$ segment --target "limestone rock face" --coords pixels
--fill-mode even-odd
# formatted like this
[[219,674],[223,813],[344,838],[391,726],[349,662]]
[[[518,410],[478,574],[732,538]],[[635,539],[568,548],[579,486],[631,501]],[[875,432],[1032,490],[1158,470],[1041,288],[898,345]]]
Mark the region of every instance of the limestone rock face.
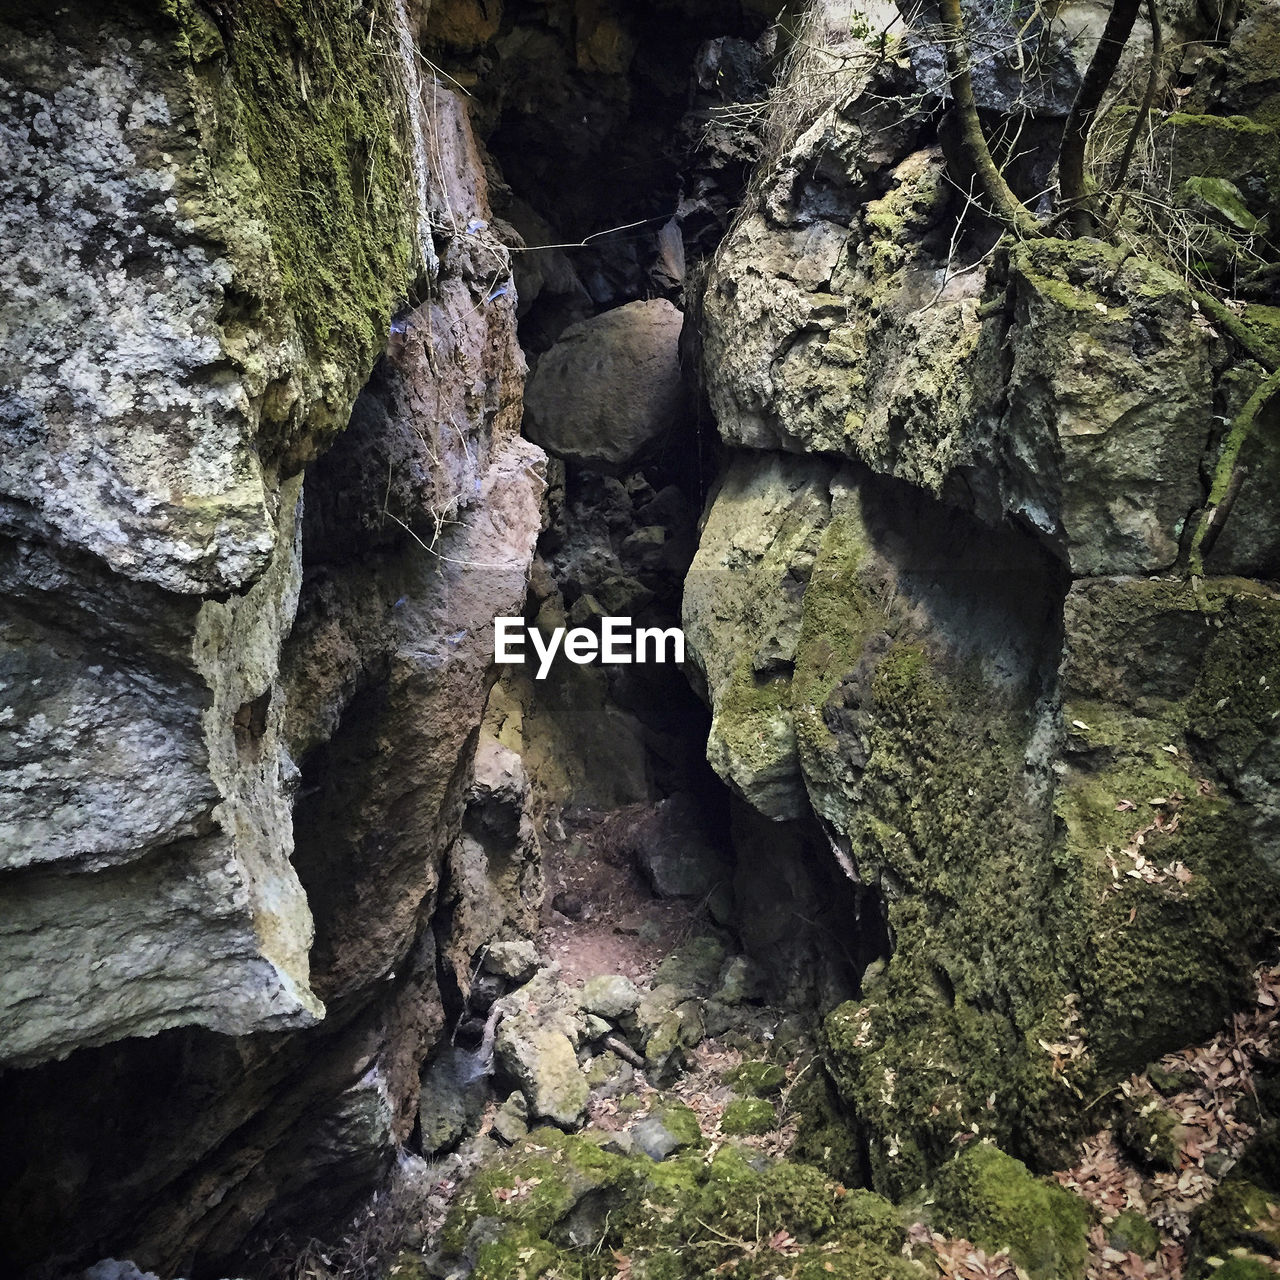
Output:
[[519,1015],[505,1022],[498,1033],[497,1052],[504,1068],[518,1083],[527,1101],[531,1115],[550,1120],[562,1126],[572,1126],[581,1119],[590,1091],[589,1084],[578,1065],[572,1041],[560,1030],[540,1025],[528,1015]]
[[[359,109],[367,120],[370,172],[363,179],[343,160],[316,182],[332,184],[324,203],[273,200],[273,183],[288,179],[289,158],[276,154],[264,120],[299,100],[294,66],[271,59],[282,17],[269,6],[248,6],[231,49],[210,19],[182,5],[152,28],[127,10],[25,12],[2,31],[4,157],[0,448],[7,459],[0,485],[6,708],[0,759],[0,845],[15,911],[6,918],[1,1053],[23,1064],[128,1035],[194,1023],[232,1034],[309,1025],[324,1012],[310,984],[311,913],[291,862],[290,798],[297,773],[283,742],[278,656],[293,621],[301,580],[301,465],[341,425],[382,341],[371,314],[390,311],[414,255],[413,166],[393,141],[405,98],[389,9],[374,45],[330,48],[347,63],[341,90],[296,125],[322,169],[337,159],[324,145],[337,118]],[[346,244],[339,275],[305,256],[321,235]],[[354,218],[355,186],[367,186],[368,218]]]
[[804,588],[829,512],[829,464],[775,454],[758,456],[742,454],[729,466],[710,512],[684,589],[683,618],[690,658],[704,678],[713,713],[707,758],[732,787],[767,817],[778,819],[800,816],[805,806],[792,722],[783,699],[794,663]]
[[566,328],[556,345],[540,359],[526,393],[526,432],[553,454],[610,472],[623,469],[647,448],[684,422],[689,409],[679,366],[678,344],[683,321],[680,312],[664,298],[630,303]]
[[[1243,997],[1274,917],[1280,600],[1274,589],[1277,525],[1268,416],[1248,443],[1246,488],[1202,579],[1184,576],[1185,532],[1203,505],[1229,423],[1262,377],[1196,309],[1176,262],[1090,240],[1030,239],[956,272],[957,215],[942,151],[905,104],[937,71],[918,48],[891,62],[857,57],[857,33],[820,5],[811,11],[812,39],[779,94],[778,139],[691,312],[703,316],[702,372],[728,457],[707,509],[683,604],[692,662],[713,716],[707,759],[742,800],[733,826],[744,943],[775,960],[774,974],[820,973],[793,921],[821,919],[829,936],[848,940],[846,973],[827,971],[821,1001],[851,977],[861,991],[826,1018],[827,1070],[868,1144],[876,1187],[912,1193],[953,1153],[955,1135],[968,1129],[1048,1168],[1079,1123],[1080,1104],[1141,1063],[1215,1029]],[[1169,128],[1245,135],[1249,145],[1273,144],[1271,120],[1233,125],[1219,115]],[[1056,119],[1072,79],[1049,71],[1032,112]],[[1254,94],[1214,65],[1197,91],[1207,112],[1216,93]],[[975,77],[984,109],[1001,110],[1000,70]],[[819,857],[833,874],[820,895],[800,871]],[[1196,175],[1237,163],[1222,155],[1185,161]],[[1264,338],[1275,318],[1261,305],[1242,313]]]
[[[924,142],[910,116],[887,105],[895,93],[908,96],[924,65],[878,72],[833,71],[853,100],[823,112],[764,177],[760,195],[717,252],[702,303],[705,381],[723,439],[740,447],[842,455],[970,509],[989,522],[1012,516],[1031,523],[1076,574],[1160,571],[1175,562],[1183,521],[1201,497],[1200,467],[1221,359],[1208,326],[1194,323],[1191,295],[1182,280],[1149,259],[1095,242],[1037,241],[968,271],[956,272],[944,252],[953,216],[942,151]],[[1243,548],[1219,561],[1223,572],[1248,563]]]
[[550,1120],[563,1127],[573,1126],[581,1119],[591,1088],[576,1059],[576,1048],[583,1036],[583,1026],[576,996],[560,982],[555,967],[541,970],[532,980],[497,1002],[502,1013],[495,1044],[497,1061],[519,1086],[527,1103],[529,1116]]
[[[472,786],[471,759],[491,677],[493,615],[520,612],[541,515],[545,455],[518,434],[523,376],[511,291],[490,298],[505,252],[491,232],[483,161],[457,98],[419,75],[410,7],[378,0],[360,17],[322,0],[295,31],[280,7],[249,0],[220,27],[197,6],[7,13],[0,34],[0,242],[0,453],[0,897],[0,1056],[7,1070],[0,1196],[23,1209],[0,1225],[0,1254],[65,1273],[110,1254],[170,1276],[236,1256],[248,1233],[341,1218],[379,1175],[417,1120],[419,1071],[444,1025],[431,920],[443,862],[474,802],[482,834],[514,817],[519,864],[523,813],[497,767]],[[539,888],[524,870],[512,878],[511,919],[527,922]],[[428,300],[407,303],[415,275]]]

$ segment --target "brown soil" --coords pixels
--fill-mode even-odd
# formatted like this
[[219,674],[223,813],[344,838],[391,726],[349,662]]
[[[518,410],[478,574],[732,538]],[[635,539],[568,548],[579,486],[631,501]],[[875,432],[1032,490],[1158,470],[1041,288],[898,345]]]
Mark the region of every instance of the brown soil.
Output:
[[[613,810],[571,810],[562,814],[563,840],[544,835],[542,855],[547,889],[537,943],[541,951],[559,964],[564,981],[570,985],[601,974],[622,974],[638,982],[648,982],[658,964],[678,945],[712,925],[701,903],[656,898],[635,866],[628,846],[627,831],[652,808],[644,803]],[[570,911],[566,914],[553,905],[558,901]]]

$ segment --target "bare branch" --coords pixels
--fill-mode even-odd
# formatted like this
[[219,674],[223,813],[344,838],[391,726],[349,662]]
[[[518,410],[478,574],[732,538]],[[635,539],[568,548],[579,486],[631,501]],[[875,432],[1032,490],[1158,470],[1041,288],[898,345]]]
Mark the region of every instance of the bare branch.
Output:
[[[1146,125],[1152,108],[1162,72],[1163,50],[1163,34],[1156,0],[1145,0],[1152,30],[1152,46],[1150,67],[1144,96],[1129,134],[1112,184],[1113,192],[1108,197],[1102,213],[1103,221],[1109,217],[1115,191],[1122,187],[1127,176],[1137,144]],[[1122,194],[1116,217],[1123,212],[1125,198]]]
[[1073,207],[1072,222],[1076,235],[1088,235],[1094,229],[1095,219],[1088,205],[1085,176],[1085,148],[1097,110],[1113,77],[1136,20],[1141,0],[1114,0],[1105,28],[1085,74],[1065,127],[1059,157],[1059,188],[1061,199]]
[[962,146],[995,215],[1007,228],[1025,239],[1039,235],[1037,222],[1013,192],[993,158],[979,118],[970,72],[968,49],[960,0],[941,0],[941,15],[951,91],[959,119]]

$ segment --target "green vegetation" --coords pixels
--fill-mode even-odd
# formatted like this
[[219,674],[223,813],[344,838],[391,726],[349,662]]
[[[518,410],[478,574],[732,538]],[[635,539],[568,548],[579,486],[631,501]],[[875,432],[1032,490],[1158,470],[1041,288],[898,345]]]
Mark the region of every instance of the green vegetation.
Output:
[[721,1128],[727,1135],[750,1135],[766,1133],[776,1125],[777,1119],[773,1104],[761,1098],[731,1100],[725,1107],[721,1121]]
[[414,252],[413,189],[406,107],[391,0],[373,0],[369,18],[353,22],[349,5],[335,0],[247,0],[232,7],[222,29],[192,0],[162,0],[162,9],[178,26],[176,45],[210,162],[214,202],[201,190],[188,199],[188,212],[205,233],[224,242],[234,276],[222,318],[229,350],[253,373],[260,358],[253,335],[259,331],[280,342],[295,325],[310,363],[309,421],[291,421],[297,395],[265,384],[272,371],[263,367],[263,452],[309,456],[326,434],[344,428],[351,403],[384,345],[391,314],[408,297]]
[[786,1081],[786,1071],[777,1064],[760,1061],[747,1061],[727,1071],[723,1078],[725,1083],[740,1093],[763,1097],[777,1093]]
[[734,1275],[760,1280],[838,1277],[844,1280],[925,1280],[923,1268],[900,1255],[906,1233],[898,1210],[871,1191],[849,1191],[809,1165],[765,1162],[757,1153],[724,1146],[710,1161],[693,1152],[656,1164],[644,1157],[626,1159],[605,1154],[586,1138],[539,1129],[476,1177],[456,1202],[445,1229],[444,1244],[450,1255],[475,1248],[478,1275],[494,1278],[554,1274],[579,1280],[604,1280],[615,1275],[625,1261],[633,1276],[664,1280],[697,1280],[732,1262]]
[[1006,1249],[1034,1280],[1070,1280],[1084,1275],[1087,1258],[1088,1207],[1081,1199],[1050,1182],[1034,1178],[1023,1164],[988,1144],[973,1143],[940,1172],[933,1190],[933,1222],[946,1234],[967,1238],[991,1251]]

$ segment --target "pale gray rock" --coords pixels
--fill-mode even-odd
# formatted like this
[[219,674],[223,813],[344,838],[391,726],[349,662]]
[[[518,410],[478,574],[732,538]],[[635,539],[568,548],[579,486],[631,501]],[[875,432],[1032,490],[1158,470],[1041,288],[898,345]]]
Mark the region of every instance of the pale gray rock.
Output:
[[518,1091],[513,1091],[498,1109],[495,1115],[493,1129],[506,1142],[513,1143],[526,1136],[529,1130],[528,1119],[528,1107],[523,1094]]
[[703,678],[713,716],[706,757],[727,784],[767,816],[777,819],[797,817],[806,810],[806,800],[798,765],[789,699],[790,679],[800,632],[802,595],[829,515],[832,465],[822,459],[742,454],[732,460],[711,508],[684,588],[683,619],[689,657]]
[[[443,264],[430,237],[451,218],[488,220],[484,166],[457,97],[422,75],[408,5],[384,6],[372,31],[326,0],[309,15],[326,36],[252,74],[206,11],[56,8],[0,23],[0,646],[0,1052],[16,1070],[6,1123],[26,1185],[49,1211],[39,1222],[0,1223],[0,1252],[20,1268],[66,1255],[69,1272],[107,1248],[171,1276],[196,1252],[211,1273],[270,1212],[279,1227],[342,1222],[416,1124],[420,1071],[444,1028],[431,919],[445,855],[461,829],[474,747],[492,675],[492,616],[521,611],[545,482],[542,450],[518,438],[523,371],[511,291],[487,302],[506,252],[491,231],[461,234]],[[304,201],[273,201],[237,124],[264,107],[288,114],[298,137],[350,92],[363,93],[373,166],[353,162],[319,181],[338,232],[316,239]],[[283,275],[279,252],[319,243],[324,255]],[[391,322],[417,274],[430,297]],[[347,48],[339,85],[319,60]],[[77,1050],[74,1073],[37,1065]],[[102,1160],[129,1171],[125,1180],[93,1177]],[[308,1030],[337,998],[338,1024]]]
[[683,321],[680,312],[664,298],[630,303],[567,328],[556,345],[541,358],[526,390],[526,433],[552,454],[610,472],[623,469],[663,436],[681,425],[688,416],[688,399],[679,367],[678,343]]
[[541,1024],[534,1015],[523,1014],[504,1019],[499,1028],[496,1049],[501,1066],[518,1084],[527,1102],[530,1116],[550,1120],[565,1127],[574,1126],[580,1121],[590,1094],[589,1083],[579,1067],[572,1040],[557,1027]]
[[540,962],[536,945],[531,941],[523,939],[497,941],[490,945],[484,954],[482,965],[485,971],[518,982],[527,981],[536,971]]
[[[1040,241],[1019,246],[997,279],[984,267],[956,274],[934,245],[947,243],[954,218],[942,152],[922,145],[906,114],[874,128],[894,89],[906,94],[910,84],[869,82],[869,64],[849,51],[847,62],[829,72],[844,87],[821,117],[783,153],[714,259],[703,299],[703,372],[720,433],[731,446],[849,457],[973,512],[990,524],[1012,515],[1025,522],[1078,574],[1141,573],[1168,569],[1176,558],[1182,521],[1199,500],[1201,455],[1213,411],[1212,334],[1192,321],[1192,300],[1183,282],[1148,259],[1093,241]],[[1041,84],[1045,118],[1061,115],[1063,91],[1075,78],[1071,57],[1057,49],[1065,81]],[[792,72],[798,86],[816,70],[802,58]]]
[[586,980],[578,997],[581,1008],[590,1013],[613,1022],[633,1012],[640,1001],[640,994],[634,983],[623,975],[599,975]]
[[[271,568],[242,596],[206,601],[190,621],[193,632],[184,681],[168,686],[169,699],[185,690],[186,702],[163,705],[157,671],[131,656],[133,697],[115,715],[152,705],[152,716],[111,737],[91,721],[92,704],[75,701],[95,686],[104,664],[84,646],[59,637],[56,647],[30,644],[34,623],[7,623],[9,712],[0,734],[0,790],[17,796],[1,828],[12,871],[0,936],[0,1055],[24,1064],[125,1035],[153,1034],[180,1019],[230,1034],[311,1025],[324,1011],[309,985],[312,914],[290,859],[293,835],[289,801],[293,766],[280,735],[283,700],[276,696],[279,648],[292,622],[300,576],[298,530],[300,481],[288,486]],[[165,798],[149,824],[138,802],[116,803],[137,776],[141,797],[165,789]],[[183,856],[147,856],[177,839]],[[64,866],[99,874],[55,874]],[[166,739],[163,720],[179,722]],[[163,969],[164,982],[148,980]]]

